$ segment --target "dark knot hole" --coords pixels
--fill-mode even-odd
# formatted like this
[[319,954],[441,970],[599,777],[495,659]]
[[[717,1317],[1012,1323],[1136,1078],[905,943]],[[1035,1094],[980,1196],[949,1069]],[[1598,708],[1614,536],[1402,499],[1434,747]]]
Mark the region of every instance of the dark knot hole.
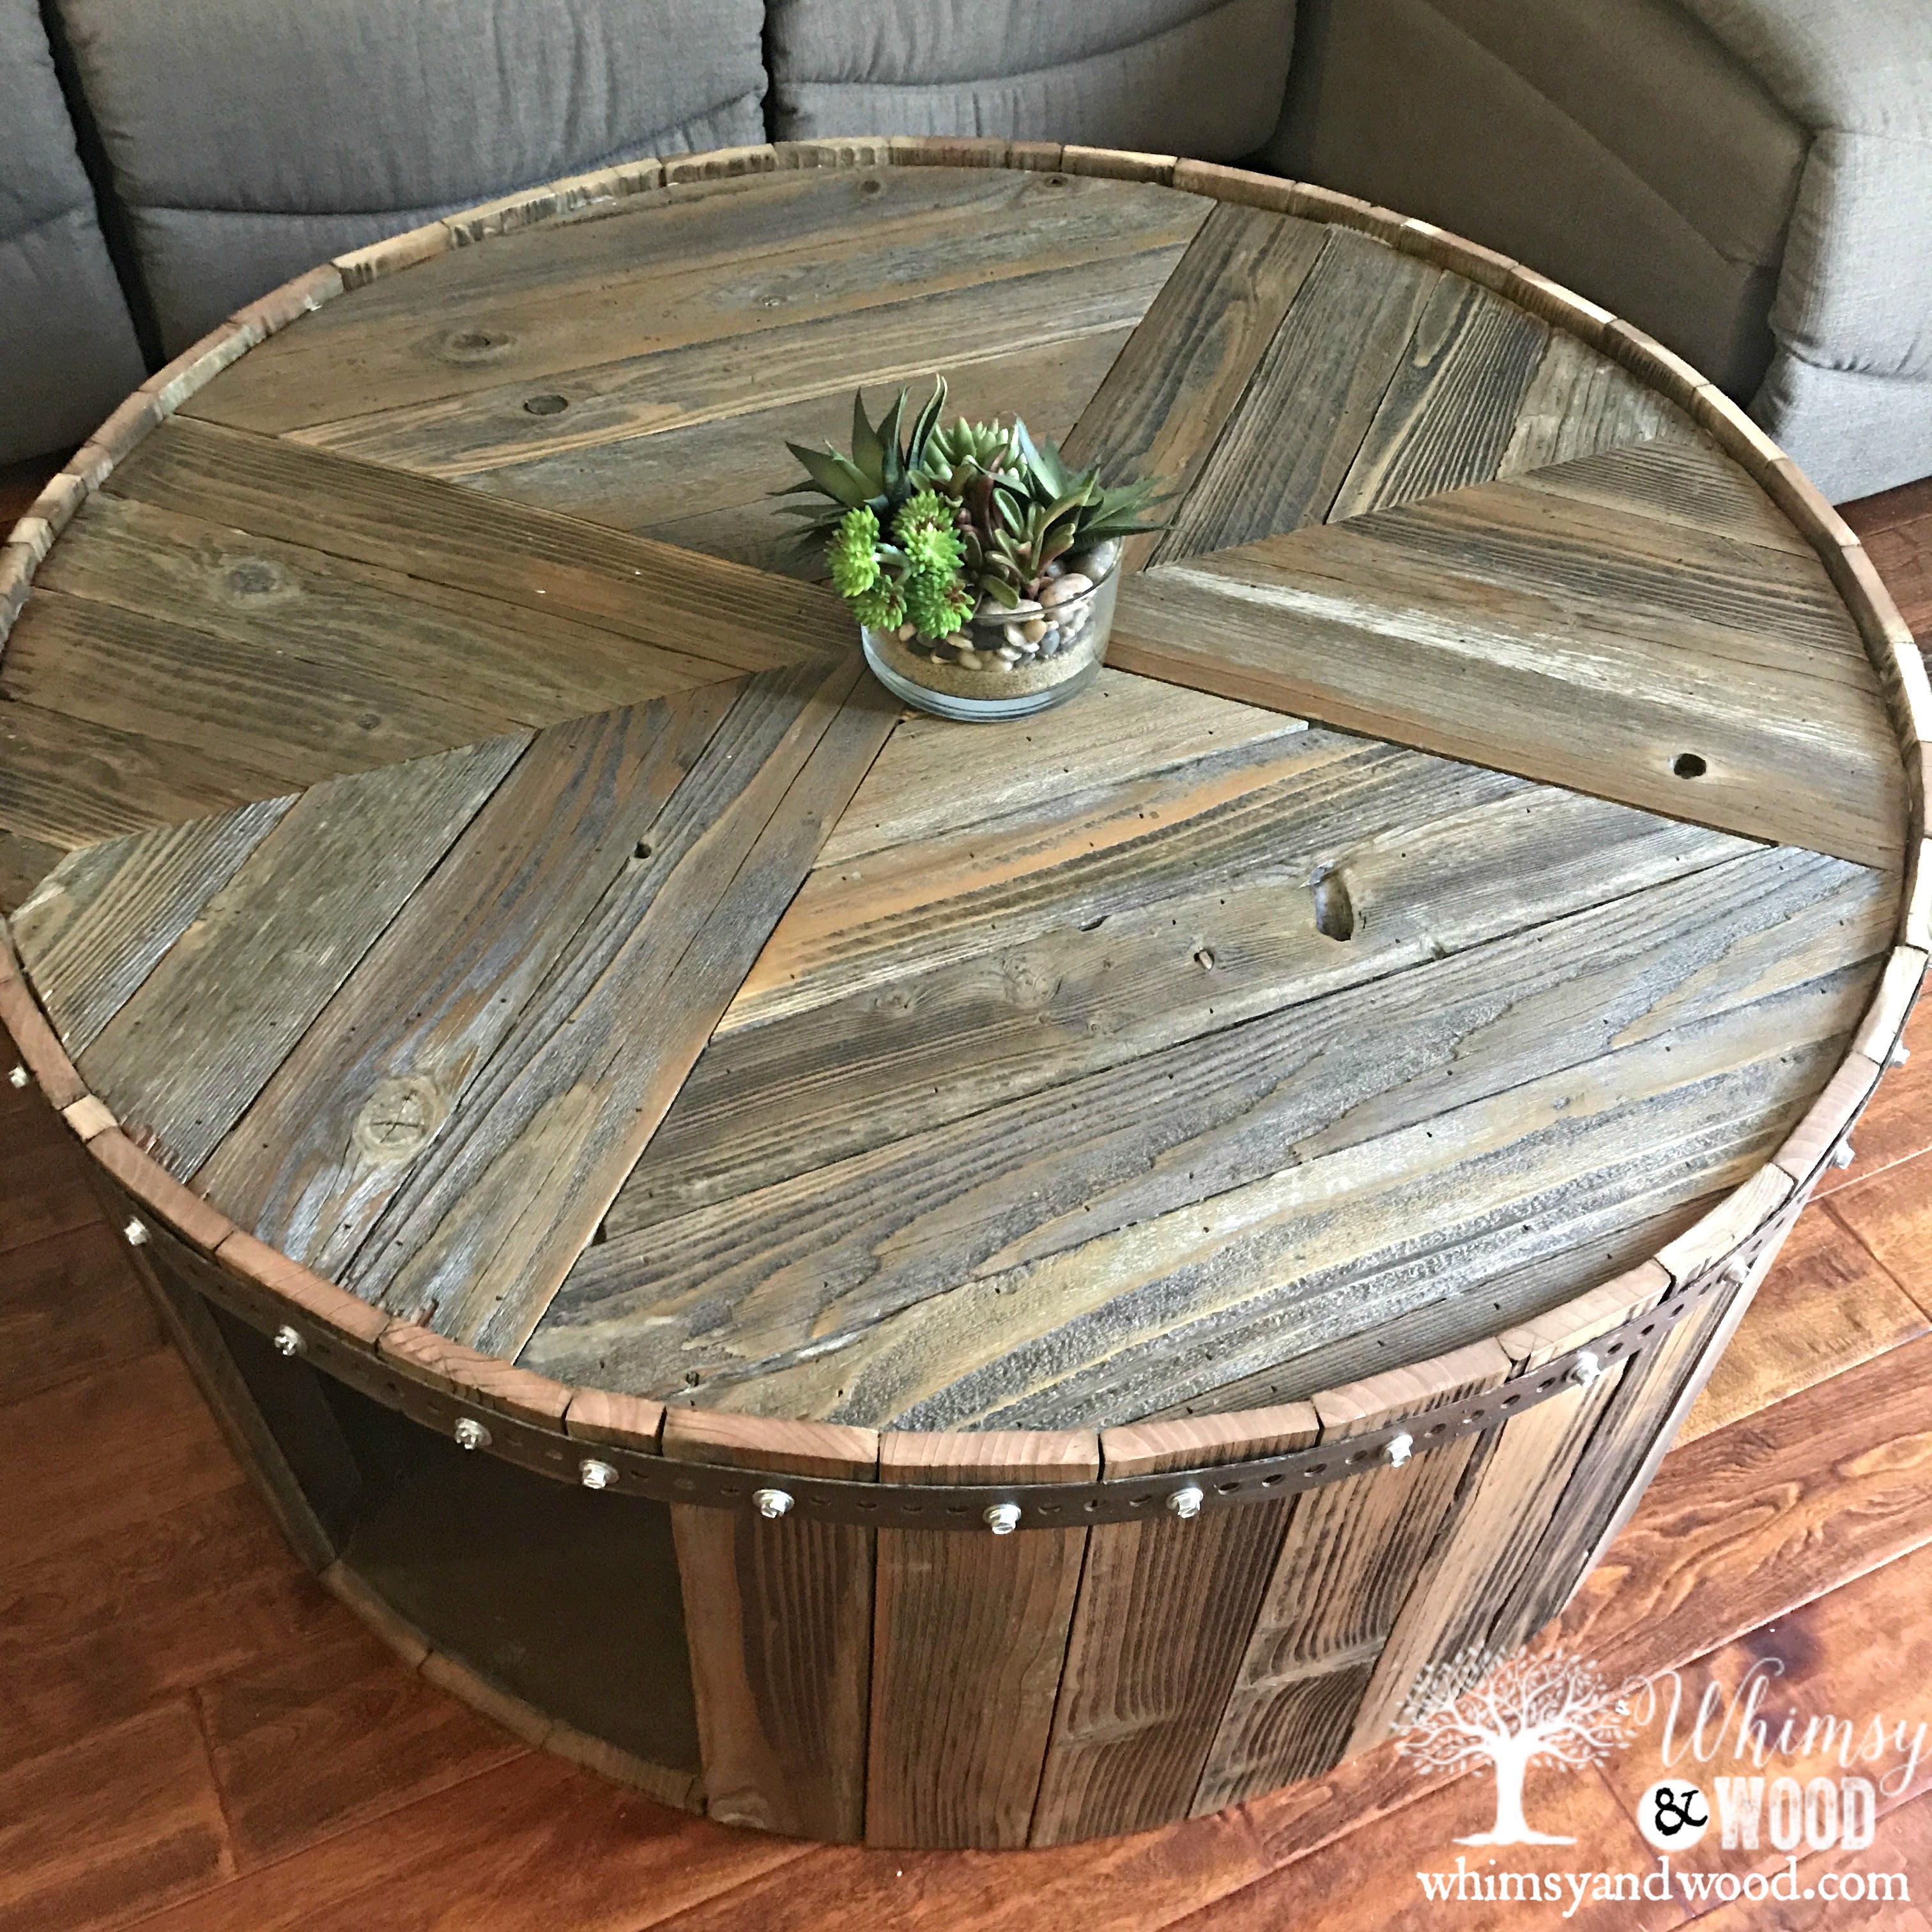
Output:
[[1330,872],[1318,877],[1312,887],[1315,922],[1317,930],[1328,939],[1340,942],[1350,940],[1354,934],[1357,922],[1355,910],[1346,882],[1339,874]]
[[1686,752],[1678,754],[1672,760],[1672,770],[1679,778],[1694,779],[1704,776],[1708,769],[1704,757],[1694,752]]

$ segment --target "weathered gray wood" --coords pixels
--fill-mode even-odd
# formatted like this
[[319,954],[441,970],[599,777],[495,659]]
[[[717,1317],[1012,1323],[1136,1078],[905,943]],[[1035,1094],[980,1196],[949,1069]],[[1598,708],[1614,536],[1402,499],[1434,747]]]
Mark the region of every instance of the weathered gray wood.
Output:
[[1566,464],[1608,447],[1660,437],[1688,443],[1706,441],[1685,412],[1568,331],[1556,328],[1520,406],[1496,474],[1504,478],[1550,465]]
[[[676,188],[634,198],[621,214],[568,227],[492,239],[486,248],[453,251],[328,307],[317,322],[277,340],[196,396],[190,414],[274,433],[360,416],[393,416],[426,403],[518,386],[522,395],[562,388],[574,397],[587,370],[714,340],[760,353],[757,337],[849,316],[853,334],[866,332],[866,310],[969,284],[993,284],[1032,266],[1074,266],[1106,254],[1184,240],[1207,212],[1200,202],[1149,187],[1004,170],[801,171],[762,180],[754,190]],[[985,326],[999,326],[992,300]]]
[[65,859],[12,916],[13,936],[19,957],[40,988],[47,1012],[71,1055],[82,1052],[215,892],[222,889],[295,801],[290,796],[264,801],[230,814],[121,838],[81,850]]
[[[1216,204],[1159,293],[1067,440],[1066,453],[1076,463],[1100,462],[1108,477],[1160,476],[1178,501],[1186,495],[1287,310],[1328,242],[1325,228],[1260,209]],[[1130,541],[1126,552],[1130,568],[1143,562],[1158,539],[1150,535]]]
[[[819,969],[782,987],[784,1004],[740,998],[609,1217],[619,1234],[1156,1053],[1268,1012],[1366,983],[1742,854],[1742,842],[1462,765],[1337,740],[1353,754],[1259,790],[1242,812],[1173,822],[1130,848],[1132,886],[1119,866],[1049,863],[1024,880],[992,878],[982,895],[830,929],[835,946]],[[842,871],[864,912],[863,888],[892,866],[906,880],[947,884],[942,841],[862,857]],[[1312,880],[1346,890],[1360,930],[1343,943],[1321,931]],[[1000,856],[1030,843],[1050,862],[1056,845],[998,821],[970,835],[974,848]],[[1054,809],[1079,818],[1077,796]],[[786,947],[782,922],[766,957]],[[808,886],[794,914],[810,914]]]
[[1833,861],[1756,854],[1508,940],[1277,1014],[604,1244],[589,1253],[525,1360],[566,1378],[594,1358],[607,1378],[645,1391],[701,1378],[709,1405],[920,1426],[1061,1425],[1065,1418],[1145,1414],[1414,1312],[1566,1244],[1665,1168],[1687,1202],[1757,1159],[1804,1108],[1853,1027],[1885,945],[1886,883]]
[[1442,274],[1352,231],[1331,227],[1323,254],[1301,286],[1242,398],[1154,554],[1161,563],[1233,546],[1323,520],[1328,514]]
[[853,654],[827,672],[817,662],[752,681],[674,796],[647,858],[608,890],[448,1123],[371,1232],[347,1279],[364,1295],[486,1351],[514,1355],[528,1336],[674,1097],[708,1034],[898,716]]
[[1445,273],[1436,284],[1360,448],[1327,514],[1336,521],[1449,489],[1492,480],[1511,439],[1520,405],[1550,341],[1552,331],[1538,319],[1474,284]]
[[1572,500],[1529,479],[1483,485],[1144,574],[1123,585],[1111,656],[1124,667],[1741,832],[1810,846],[1876,866],[1898,867],[1904,820],[1903,772],[1874,674],[1850,619],[1816,558],[1712,536],[1681,524]]
[[726,682],[639,709],[604,714],[541,732],[438,867],[366,954],[197,1175],[196,1184],[242,1226],[326,1276],[349,1268],[368,1232],[524,1010],[614,881],[638,872],[678,787],[743,687]]
[[[308,546],[383,569],[423,577],[716,665],[716,675],[764,668],[850,647],[850,620],[831,592],[767,577],[579,520],[273,439],[176,417],[160,426],[109,479],[108,490],[280,542]],[[655,694],[656,686],[612,692],[612,702]]]
[[232,1126],[397,910],[434,866],[526,747],[521,734],[316,787],[298,801],[196,916],[80,1058],[85,1077],[125,1124],[146,1130],[158,1160],[181,1178],[192,1174]]

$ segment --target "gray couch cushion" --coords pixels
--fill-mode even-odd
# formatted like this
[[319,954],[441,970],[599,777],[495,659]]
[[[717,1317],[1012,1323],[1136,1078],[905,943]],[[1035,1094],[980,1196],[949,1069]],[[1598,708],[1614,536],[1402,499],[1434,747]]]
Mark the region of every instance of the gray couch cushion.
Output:
[[776,136],[786,140],[871,132],[992,136],[1072,141],[1230,160],[1253,151],[1276,123],[1292,44],[1294,0],[772,0],[769,37]]
[[80,442],[145,373],[129,317],[99,231],[92,190],[80,159],[38,10],[33,0],[0,0],[0,462]]
[[760,0],[56,0],[122,199],[128,208],[164,338],[178,348],[243,300],[340,248],[376,238],[452,208],[608,161],[764,138]]
[[1304,0],[1297,56],[1280,130],[1266,152],[1274,166],[1412,212],[1505,250],[1630,318],[1740,395],[1754,391],[1774,352],[1768,316],[1806,146],[1805,132],[1743,62],[1671,0]]

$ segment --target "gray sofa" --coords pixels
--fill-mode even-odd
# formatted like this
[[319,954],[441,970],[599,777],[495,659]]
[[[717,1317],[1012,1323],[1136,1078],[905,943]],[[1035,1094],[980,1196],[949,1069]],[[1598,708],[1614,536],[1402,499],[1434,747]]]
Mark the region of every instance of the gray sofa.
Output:
[[138,376],[255,294],[330,254],[533,182],[642,154],[848,133],[1000,134],[1139,148],[1271,166],[1418,213],[1534,263],[1648,328],[1718,380],[1840,500],[1932,471],[1932,0],[0,0],[0,460],[79,440]]

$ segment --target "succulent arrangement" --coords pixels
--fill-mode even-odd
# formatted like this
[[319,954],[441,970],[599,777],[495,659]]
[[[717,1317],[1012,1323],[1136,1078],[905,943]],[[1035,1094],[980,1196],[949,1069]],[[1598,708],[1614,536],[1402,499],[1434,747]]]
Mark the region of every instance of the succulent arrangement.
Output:
[[799,540],[807,550],[822,550],[832,582],[867,634],[929,662],[996,674],[1034,668],[1073,650],[1090,625],[1090,592],[1114,568],[1123,538],[1160,526],[1146,519],[1157,488],[1150,480],[1111,488],[1100,482],[1097,466],[1073,470],[1052,440],[1033,436],[1024,422],[940,422],[948,392],[944,379],[908,424],[905,389],[874,423],[856,394],[850,453],[789,444],[807,477],[785,493],[820,500],[784,507],[805,519]]

